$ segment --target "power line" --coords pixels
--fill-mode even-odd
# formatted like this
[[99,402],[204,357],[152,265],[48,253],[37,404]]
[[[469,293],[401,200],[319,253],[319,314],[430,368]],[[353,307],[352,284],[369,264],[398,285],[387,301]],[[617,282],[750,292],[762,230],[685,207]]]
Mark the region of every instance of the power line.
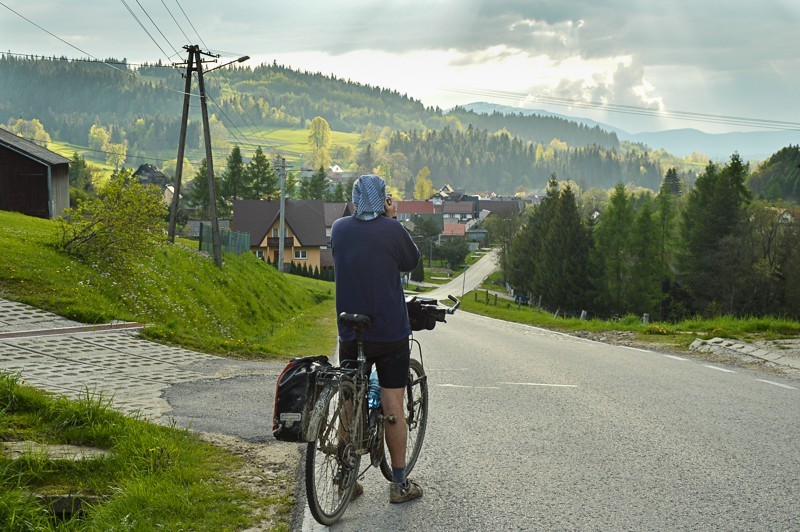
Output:
[[136,0],[137,3],[142,10],[167,43],[171,47],[175,53],[174,55],[180,55],[180,53],[172,44],[152,18],[147,11],[142,5],[140,1]]
[[[18,12],[11,8],[0,0],[0,5],[1,5],[13,13],[29,23],[65,44],[78,51],[88,56],[100,61],[91,54],[74,45],[70,43],[34,22]],[[117,68],[110,64],[108,65],[118,70],[122,70]]]
[[153,37],[131,8],[130,8],[125,0],[120,0],[132,16],[148,36],[159,49],[165,57],[169,60],[170,56],[163,49],[160,45]]
[[210,49],[209,48],[205,43],[202,38],[197,31],[197,30],[182,7],[179,1],[180,0],[175,0],[177,4],[187,21],[195,32],[195,33],[200,41],[206,49]]
[[183,35],[187,43],[191,41],[190,40],[186,33],[184,31],[182,27],[178,22],[174,16],[172,12],[167,5],[164,0],[161,0],[162,5],[163,5],[176,25]]
[[470,95],[483,96],[519,101],[526,100],[554,105],[607,111],[619,113],[662,118],[670,118],[690,121],[731,125],[736,125],[778,130],[800,130],[800,123],[794,122],[721,115],[682,111],[669,111],[628,105],[614,104],[541,95],[489,89],[470,89],[450,88],[446,91]]

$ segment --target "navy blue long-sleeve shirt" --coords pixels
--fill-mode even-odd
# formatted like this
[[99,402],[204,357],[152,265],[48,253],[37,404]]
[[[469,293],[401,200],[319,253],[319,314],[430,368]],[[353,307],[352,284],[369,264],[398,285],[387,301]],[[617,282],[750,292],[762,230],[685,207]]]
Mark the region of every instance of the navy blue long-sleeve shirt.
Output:
[[[372,342],[393,342],[408,338],[411,332],[400,273],[413,270],[420,258],[419,250],[404,227],[396,219],[380,216],[374,220],[363,221],[353,217],[342,218],[334,222],[331,232],[331,242],[334,264],[337,315],[343,312],[365,314],[372,318],[372,326],[365,332],[365,340]],[[340,341],[351,341],[356,339],[355,331],[339,323],[338,328]]]

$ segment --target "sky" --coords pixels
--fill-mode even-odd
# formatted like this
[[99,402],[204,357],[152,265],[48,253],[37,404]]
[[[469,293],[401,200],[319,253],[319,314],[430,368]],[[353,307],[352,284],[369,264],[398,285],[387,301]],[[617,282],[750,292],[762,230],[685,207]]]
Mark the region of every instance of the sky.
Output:
[[735,131],[769,131],[776,127],[800,130],[797,89],[800,85],[800,0],[381,0],[212,1],[208,0],[0,0],[0,52],[77,58],[125,58],[132,62],[181,62],[184,44],[195,44],[221,55],[220,63],[248,54],[250,67],[269,62],[398,91],[427,105],[447,109],[476,101],[593,119],[633,133],[690,127],[712,133]]

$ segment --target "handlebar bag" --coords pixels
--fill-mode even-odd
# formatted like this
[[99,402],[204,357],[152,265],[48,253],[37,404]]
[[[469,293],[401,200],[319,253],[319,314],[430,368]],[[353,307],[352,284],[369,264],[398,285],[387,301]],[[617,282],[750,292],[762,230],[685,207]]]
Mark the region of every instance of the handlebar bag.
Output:
[[444,309],[438,309],[435,304],[428,304],[418,300],[414,300],[407,302],[407,308],[410,324],[412,331],[431,330],[435,328],[437,321],[444,321]]
[[274,436],[277,440],[289,442],[307,442],[307,427],[310,414],[315,398],[316,374],[319,369],[330,366],[327,356],[294,357],[285,367],[277,380],[275,393],[272,431]]

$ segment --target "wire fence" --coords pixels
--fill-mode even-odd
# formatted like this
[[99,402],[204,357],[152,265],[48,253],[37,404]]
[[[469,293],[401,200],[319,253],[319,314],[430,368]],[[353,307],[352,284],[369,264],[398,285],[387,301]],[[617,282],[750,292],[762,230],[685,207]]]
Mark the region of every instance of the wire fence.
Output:
[[[250,233],[234,231],[225,229],[220,229],[220,242],[223,252],[232,253],[236,255],[240,255],[250,251]],[[199,236],[199,249],[213,255],[213,246],[211,224],[200,223]]]

